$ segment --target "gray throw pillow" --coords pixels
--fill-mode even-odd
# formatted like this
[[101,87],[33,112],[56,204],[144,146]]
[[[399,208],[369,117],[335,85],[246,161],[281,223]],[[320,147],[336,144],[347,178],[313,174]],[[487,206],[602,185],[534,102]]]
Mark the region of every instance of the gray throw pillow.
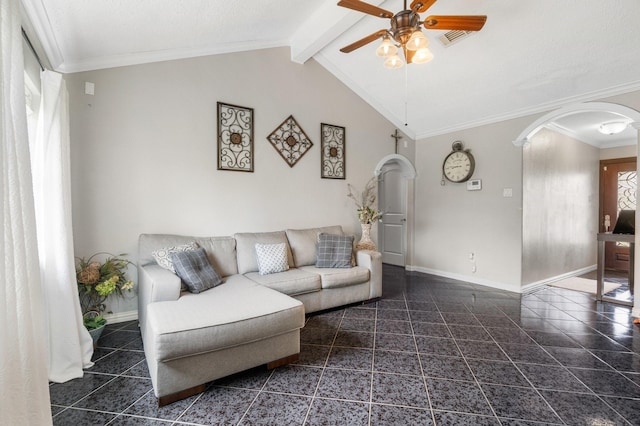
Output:
[[221,278],[210,263],[205,250],[203,248],[199,248],[191,251],[175,252],[170,255],[173,265],[177,274],[190,292],[196,294],[214,287],[222,283]]
[[321,268],[348,268],[352,267],[352,260],[353,236],[345,236],[320,233],[318,236],[318,245],[316,267]]

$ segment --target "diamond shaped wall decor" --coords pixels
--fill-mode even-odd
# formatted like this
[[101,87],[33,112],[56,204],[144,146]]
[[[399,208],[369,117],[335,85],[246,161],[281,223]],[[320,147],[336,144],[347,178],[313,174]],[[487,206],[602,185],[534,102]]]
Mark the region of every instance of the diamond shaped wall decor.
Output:
[[289,166],[293,167],[308,150],[313,146],[312,142],[298,124],[292,115],[291,115],[270,134],[267,139],[279,153]]

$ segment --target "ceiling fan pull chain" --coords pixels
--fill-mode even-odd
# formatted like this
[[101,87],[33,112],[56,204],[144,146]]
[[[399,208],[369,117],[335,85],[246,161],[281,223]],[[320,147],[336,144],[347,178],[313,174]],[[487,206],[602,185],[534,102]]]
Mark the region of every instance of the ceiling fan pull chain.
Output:
[[405,67],[405,127],[409,126],[408,125],[408,67]]

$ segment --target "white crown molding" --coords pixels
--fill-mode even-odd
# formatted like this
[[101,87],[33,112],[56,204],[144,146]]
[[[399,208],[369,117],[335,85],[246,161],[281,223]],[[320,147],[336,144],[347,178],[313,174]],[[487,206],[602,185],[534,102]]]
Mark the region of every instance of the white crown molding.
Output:
[[36,34],[48,60],[53,69],[57,69],[63,61],[63,57],[44,7],[41,0],[21,0],[21,2],[25,17],[29,22]]
[[397,119],[383,104],[381,104],[368,93],[353,79],[344,73],[330,60],[320,52],[313,58],[332,74],[367,103],[395,126],[411,139],[416,140],[415,132],[401,120]]
[[[640,80],[635,81],[625,84],[560,99],[530,107],[519,109],[506,113],[489,116],[476,120],[466,122],[421,133],[417,133],[410,127],[393,115],[385,106],[381,104],[369,94],[353,79],[344,73],[320,52],[313,58],[388,120],[397,127],[403,129],[404,133],[416,141],[427,138],[500,122],[508,120],[551,111],[570,104],[587,102],[640,90]],[[524,146],[527,142],[526,138],[522,138],[513,142],[517,146]]]
[[172,49],[134,54],[95,58],[76,62],[67,61],[59,66],[56,70],[62,73],[72,73],[127,66],[181,59],[186,59],[205,56],[240,52],[288,46],[287,40],[278,40],[258,44],[254,42],[231,43],[210,48]]
[[512,112],[490,116],[481,119],[463,123],[456,125],[418,134],[415,139],[422,139],[430,137],[481,126],[526,116],[550,111],[567,105],[567,104],[592,101],[612,96],[628,93],[636,90],[640,90],[640,80],[630,83],[571,97],[561,99],[531,107],[516,110]]
[[[605,102],[585,102],[581,103],[574,103],[566,105],[560,108],[547,113],[536,120],[521,132],[513,143],[516,146],[525,146],[530,142],[528,137],[536,132],[542,127],[546,127],[549,122],[562,117],[581,112],[592,111],[603,111],[616,113],[623,117],[629,118],[635,122],[640,121],[640,112],[627,106]],[[524,145],[521,141],[525,141]],[[607,147],[613,147],[613,145]]]

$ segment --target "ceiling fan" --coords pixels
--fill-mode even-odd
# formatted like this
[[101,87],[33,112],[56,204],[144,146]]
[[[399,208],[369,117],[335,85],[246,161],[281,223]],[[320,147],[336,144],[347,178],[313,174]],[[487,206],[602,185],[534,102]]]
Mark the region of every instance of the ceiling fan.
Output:
[[482,29],[488,17],[481,15],[432,15],[421,21],[419,14],[428,10],[437,0],[413,0],[409,8],[407,8],[407,0],[404,0],[404,9],[396,14],[365,2],[358,0],[340,0],[337,5],[379,17],[390,19],[390,29],[381,29],[339,50],[344,53],[348,53],[374,41],[379,38],[383,39],[382,43],[376,52],[378,56],[386,57],[385,66],[389,68],[399,68],[403,66],[404,62],[397,53],[398,48],[402,49],[407,63],[425,63],[432,59],[433,55],[428,48],[428,40],[420,28],[421,24],[425,29],[436,30],[455,30],[478,31]]

